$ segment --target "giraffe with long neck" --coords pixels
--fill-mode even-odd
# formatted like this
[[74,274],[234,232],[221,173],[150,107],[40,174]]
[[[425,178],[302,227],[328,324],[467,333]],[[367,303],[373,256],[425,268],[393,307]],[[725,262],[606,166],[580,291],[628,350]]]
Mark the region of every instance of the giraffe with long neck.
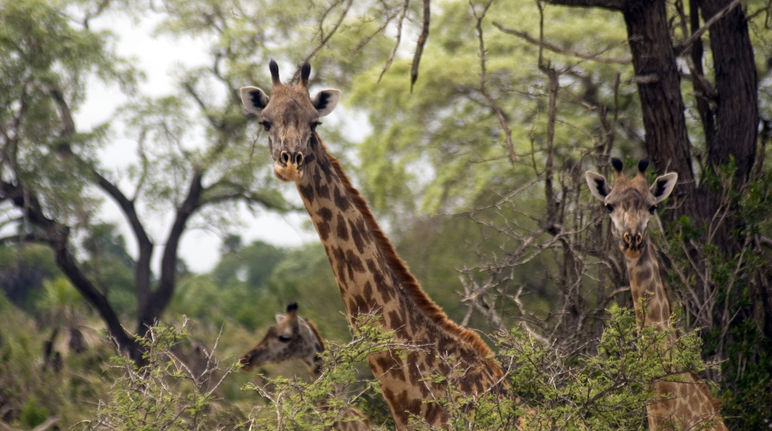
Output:
[[[628,179],[623,172],[623,162],[615,157],[611,162],[615,172],[614,185],[610,187],[605,177],[600,174],[589,171],[584,175],[592,195],[602,201],[611,218],[611,232],[624,256],[628,273],[638,327],[650,326],[658,330],[665,330],[672,327],[670,319],[671,313],[670,298],[660,272],[660,266],[654,246],[648,238],[647,227],[650,217],[655,213],[657,206],[669,196],[677,182],[677,173],[667,173],[658,177],[649,186],[645,173],[649,163],[644,160],[639,163],[637,175]],[[720,402],[712,396],[706,384],[690,373],[681,373],[671,379],[661,379],[654,382],[655,400],[647,405],[647,417],[650,430],[676,429],[681,430],[727,430],[718,410]],[[673,334],[668,341],[672,344],[675,340]]]
[[[293,359],[300,359],[307,365],[314,379],[320,378],[323,371],[323,360],[321,356],[325,349],[323,340],[317,328],[313,322],[298,315],[297,311],[298,307],[297,303],[292,303],[287,306],[285,315],[276,314],[276,324],[272,325],[261,340],[241,358],[239,362],[243,370],[248,371],[254,367],[269,363],[278,363]],[[360,411],[352,407],[348,407],[336,413],[337,422],[333,425],[333,429],[340,431],[369,431],[371,427],[369,419]]]
[[[447,426],[448,416],[438,399],[446,398],[450,384],[462,394],[475,397],[490,391],[503,392],[502,373],[490,350],[477,333],[456,324],[427,296],[376,222],[365,200],[351,184],[337,159],[330,155],[315,130],[321,117],[330,113],[337,103],[341,91],[332,89],[321,90],[311,98],[308,91],[309,64],[302,65],[299,83],[293,86],[281,83],[277,64],[271,60],[272,89],[270,96],[258,87],[245,87],[240,90],[241,99],[248,112],[259,116],[261,125],[266,129],[275,175],[281,180],[294,182],[326,251],[338,285],[350,324],[355,324],[361,315],[375,315],[384,329],[394,331],[394,345],[412,346],[404,350],[396,348],[369,356],[368,363],[381,388],[398,429],[409,429],[411,417],[431,426]],[[449,379],[431,379],[436,373]]]

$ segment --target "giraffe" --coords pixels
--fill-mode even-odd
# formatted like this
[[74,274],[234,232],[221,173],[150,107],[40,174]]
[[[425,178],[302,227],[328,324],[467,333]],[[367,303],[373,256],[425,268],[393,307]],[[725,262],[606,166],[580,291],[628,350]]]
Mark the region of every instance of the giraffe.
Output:
[[[314,379],[321,377],[323,362],[321,355],[325,348],[320,334],[313,322],[297,315],[298,303],[292,303],[287,306],[285,315],[277,314],[276,319],[277,323],[270,327],[265,335],[252,349],[242,356],[239,362],[243,370],[247,371],[254,367],[267,363],[275,363],[297,358],[302,360],[308,367]],[[340,420],[333,425],[333,429],[340,431],[369,431],[371,428],[369,420],[363,413],[352,407],[347,407],[337,414]]]
[[[378,324],[394,333],[394,345],[411,346],[405,349],[394,348],[368,356],[368,363],[380,387],[398,429],[411,429],[410,420],[414,418],[432,426],[448,426],[448,414],[437,401],[447,397],[450,384],[462,394],[475,398],[487,393],[504,393],[503,374],[491,351],[478,334],[455,323],[427,296],[376,222],[365,200],[350,182],[337,159],[329,153],[316,131],[320,118],[331,113],[340,98],[340,91],[335,89],[320,90],[311,98],[308,91],[310,65],[306,62],[301,69],[300,80],[294,87],[280,82],[278,66],[272,59],[269,65],[272,78],[272,88],[270,96],[258,87],[241,87],[240,95],[246,111],[257,116],[266,131],[275,174],[281,181],[294,182],[325,249],[338,285],[349,323],[354,325],[360,316],[376,316]],[[442,382],[429,378],[434,374],[449,377]]]
[[[612,164],[615,171],[614,185],[610,187],[605,177],[592,171],[586,171],[585,178],[592,195],[602,201],[611,218],[611,232],[625,258],[638,328],[649,326],[659,330],[671,328],[670,316],[671,312],[670,300],[667,288],[662,279],[655,247],[647,238],[647,224],[659,204],[669,196],[677,182],[677,173],[671,172],[657,177],[649,187],[645,174],[649,161],[643,160],[638,163],[638,174],[628,179],[623,172],[623,162],[613,157]],[[647,417],[650,430],[676,429],[685,430],[727,430],[718,411],[720,402],[712,396],[706,384],[690,373],[681,373],[674,379],[662,379],[654,382],[655,401],[647,405]]]

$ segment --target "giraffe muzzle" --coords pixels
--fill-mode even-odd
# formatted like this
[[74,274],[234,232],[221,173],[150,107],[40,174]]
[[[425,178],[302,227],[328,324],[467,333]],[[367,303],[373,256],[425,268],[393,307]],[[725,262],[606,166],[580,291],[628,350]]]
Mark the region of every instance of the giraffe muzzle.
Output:
[[303,153],[299,151],[295,152],[282,151],[280,155],[281,162],[285,165],[295,164],[298,169],[302,166],[304,158]]
[[280,152],[279,159],[274,164],[274,173],[281,181],[298,181],[303,178],[303,164],[306,159],[303,153],[299,151],[293,152],[284,150]]
[[640,256],[641,252],[645,245],[643,234],[639,232],[634,234],[628,231],[623,234],[622,240],[622,250],[624,254],[628,257],[632,258],[636,258]]

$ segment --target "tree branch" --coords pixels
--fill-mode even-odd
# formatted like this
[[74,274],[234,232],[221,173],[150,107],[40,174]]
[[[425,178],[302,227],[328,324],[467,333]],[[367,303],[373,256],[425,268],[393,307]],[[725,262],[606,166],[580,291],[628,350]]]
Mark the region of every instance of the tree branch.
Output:
[[610,58],[600,57],[599,54],[587,54],[570,49],[561,48],[542,39],[538,39],[525,32],[518,30],[505,27],[501,24],[494,21],[493,25],[503,32],[509,34],[517,36],[525,40],[542,48],[545,48],[553,52],[565,55],[608,64],[632,64],[632,58]]
[[171,298],[174,291],[178,259],[178,250],[181,237],[185,230],[185,226],[190,217],[201,207],[201,196],[203,191],[202,180],[204,171],[199,167],[195,167],[186,198],[178,208],[175,219],[166,241],[161,263],[161,270],[159,286],[153,293],[146,309],[141,311],[138,332],[143,334],[153,325],[167,305]]
[[489,0],[484,6],[482,12],[478,15],[474,5],[470,4],[471,11],[476,20],[476,30],[480,55],[480,81],[479,90],[486,100],[489,106],[494,112],[501,128],[504,133],[506,148],[508,152],[509,161],[513,166],[516,161],[516,156],[507,117],[503,111],[498,105],[492,96],[488,91],[486,86],[487,80],[486,57],[486,51],[482,26],[482,22],[493,0]]
[[416,43],[416,47],[411,68],[411,92],[412,92],[414,84],[417,80],[420,61],[423,51],[429,35],[430,25],[430,0],[423,0],[423,18],[422,31]]
[[54,252],[57,265],[76,289],[95,308],[107,325],[111,336],[115,338],[119,346],[128,352],[134,361],[141,361],[141,348],[123,328],[117,316],[105,297],[82,272],[75,258],[70,250],[69,235],[70,231],[68,227],[46,216],[37,198],[30,192],[17,185],[5,182],[0,182],[0,196],[8,196],[18,208],[26,208],[26,216],[34,224],[42,229],[41,235],[50,246]]
[[627,0],[547,0],[547,3],[558,5],[576,7],[597,7],[612,10],[621,10],[624,6]]
[[[134,202],[128,199],[117,186],[103,176],[92,166],[73,153],[68,141],[61,143],[59,150],[64,157],[73,158],[91,174],[96,180],[97,185],[110,197],[115,201],[128,221],[137,240],[138,258],[135,264],[135,288],[138,300],[139,311],[147,305],[151,290],[151,272],[150,267],[153,245],[137,214]],[[62,136],[68,138],[75,133],[75,126],[72,118],[71,111],[60,90],[52,89],[50,93],[57,106],[63,123]]]
[[685,54],[688,48],[706,32],[712,25],[732,11],[736,7],[741,4],[741,0],[733,0],[731,3],[714,15],[701,27],[691,34],[686,40],[675,46],[676,56],[681,56]]

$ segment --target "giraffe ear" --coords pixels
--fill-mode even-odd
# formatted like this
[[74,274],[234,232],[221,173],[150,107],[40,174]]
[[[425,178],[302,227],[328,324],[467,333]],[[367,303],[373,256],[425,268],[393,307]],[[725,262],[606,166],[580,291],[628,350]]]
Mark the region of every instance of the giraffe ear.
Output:
[[585,178],[591,193],[596,199],[603,201],[609,192],[608,183],[604,176],[600,174],[590,171],[585,172]]
[[316,109],[320,117],[325,116],[332,112],[336,106],[339,100],[341,92],[336,89],[326,89],[320,91],[314,95],[313,99],[311,100],[313,105]]
[[285,318],[285,315],[281,314],[275,314],[275,319],[277,323],[281,323]]
[[259,88],[251,86],[247,86],[240,89],[240,96],[243,104],[247,112],[259,115],[261,112],[267,105],[269,101],[269,96],[264,91]]
[[650,190],[658,203],[666,199],[671,193],[677,183],[678,176],[676,172],[672,172],[660,176],[656,178],[650,187]]

